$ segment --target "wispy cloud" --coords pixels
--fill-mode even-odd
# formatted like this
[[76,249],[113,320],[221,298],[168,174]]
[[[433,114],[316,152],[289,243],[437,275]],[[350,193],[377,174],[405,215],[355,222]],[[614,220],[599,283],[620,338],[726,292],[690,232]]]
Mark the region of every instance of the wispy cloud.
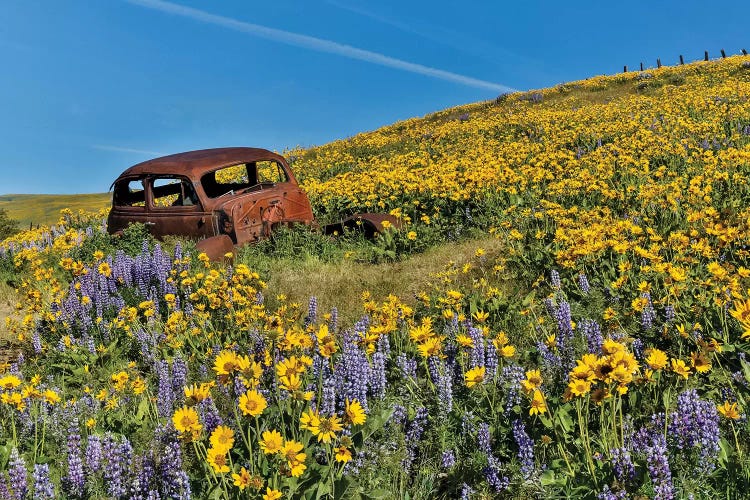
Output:
[[399,21],[353,4],[349,1],[331,0],[325,0],[327,4],[338,8],[395,28],[403,32],[417,36],[434,43],[452,48],[488,61],[496,62],[502,60],[512,59],[525,65],[532,61],[529,57],[522,56],[507,49],[491,44],[484,40],[474,37],[471,33],[459,32],[415,20]]
[[146,150],[131,148],[115,146],[107,145],[91,145],[91,148],[104,151],[119,152],[129,153],[152,156],[164,156],[169,153]]
[[326,53],[334,54],[345,57],[435,78],[477,88],[499,92],[511,92],[516,90],[504,85],[470,77],[463,75],[406,61],[375,52],[357,48],[352,46],[324,39],[254,24],[161,0],[125,0],[129,3],[175,15],[193,19],[202,22],[219,26],[285,44]]

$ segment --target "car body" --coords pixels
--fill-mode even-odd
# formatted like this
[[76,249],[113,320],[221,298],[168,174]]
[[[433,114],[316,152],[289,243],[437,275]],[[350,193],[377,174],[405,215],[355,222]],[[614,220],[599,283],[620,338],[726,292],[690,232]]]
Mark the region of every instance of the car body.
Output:
[[[279,224],[316,224],[307,194],[299,185],[286,159],[282,156],[265,149],[241,147],[200,150],[169,155],[140,163],[125,170],[112,184],[113,200],[108,219],[108,232],[118,234],[131,223],[137,222],[145,224],[155,236],[176,235],[200,239],[199,247],[213,258],[218,258],[235,246],[254,242],[270,236],[273,228]],[[361,227],[369,237],[382,231],[384,219],[397,228],[398,220],[387,214],[357,214],[323,229],[327,233],[343,232],[345,228]]]

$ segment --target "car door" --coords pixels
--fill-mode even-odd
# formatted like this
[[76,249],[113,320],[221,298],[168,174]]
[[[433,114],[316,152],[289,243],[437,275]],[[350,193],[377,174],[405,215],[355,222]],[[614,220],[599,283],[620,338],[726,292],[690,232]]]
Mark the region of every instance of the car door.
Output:
[[147,182],[149,211],[147,224],[155,236],[175,235],[198,238],[213,236],[213,230],[210,213],[205,212],[191,181],[186,177],[170,175],[150,176]]
[[141,177],[118,179],[114,184],[112,208],[108,217],[108,231],[113,234],[118,233],[123,230],[131,223],[148,223],[148,209],[146,201],[145,178]]

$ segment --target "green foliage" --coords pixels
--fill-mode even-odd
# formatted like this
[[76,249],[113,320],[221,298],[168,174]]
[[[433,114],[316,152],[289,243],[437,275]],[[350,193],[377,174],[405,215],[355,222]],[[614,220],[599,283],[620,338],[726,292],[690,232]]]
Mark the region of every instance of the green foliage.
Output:
[[7,213],[4,209],[0,208],[0,241],[14,234],[19,231],[19,225],[18,221],[10,218]]

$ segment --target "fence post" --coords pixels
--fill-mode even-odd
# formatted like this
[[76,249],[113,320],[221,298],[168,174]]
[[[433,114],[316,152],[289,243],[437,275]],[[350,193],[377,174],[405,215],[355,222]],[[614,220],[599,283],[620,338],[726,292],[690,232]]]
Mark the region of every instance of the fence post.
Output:
[[684,60],[683,55],[680,55],[679,57],[680,63],[680,65],[684,65]]
[[721,49],[721,52],[720,50],[722,58],[726,58],[726,55],[724,49]]
[[709,61],[709,56],[708,51],[704,51],[704,61]]
[[657,58],[657,68],[661,68],[662,66],[660,59],[661,58]]
[[640,71],[643,71],[644,70],[642,61],[640,64]]
[[624,68],[623,72],[626,73],[628,72],[628,68],[626,64],[624,67]]
[[748,54],[747,50],[743,48],[742,51],[743,56],[749,55]]

